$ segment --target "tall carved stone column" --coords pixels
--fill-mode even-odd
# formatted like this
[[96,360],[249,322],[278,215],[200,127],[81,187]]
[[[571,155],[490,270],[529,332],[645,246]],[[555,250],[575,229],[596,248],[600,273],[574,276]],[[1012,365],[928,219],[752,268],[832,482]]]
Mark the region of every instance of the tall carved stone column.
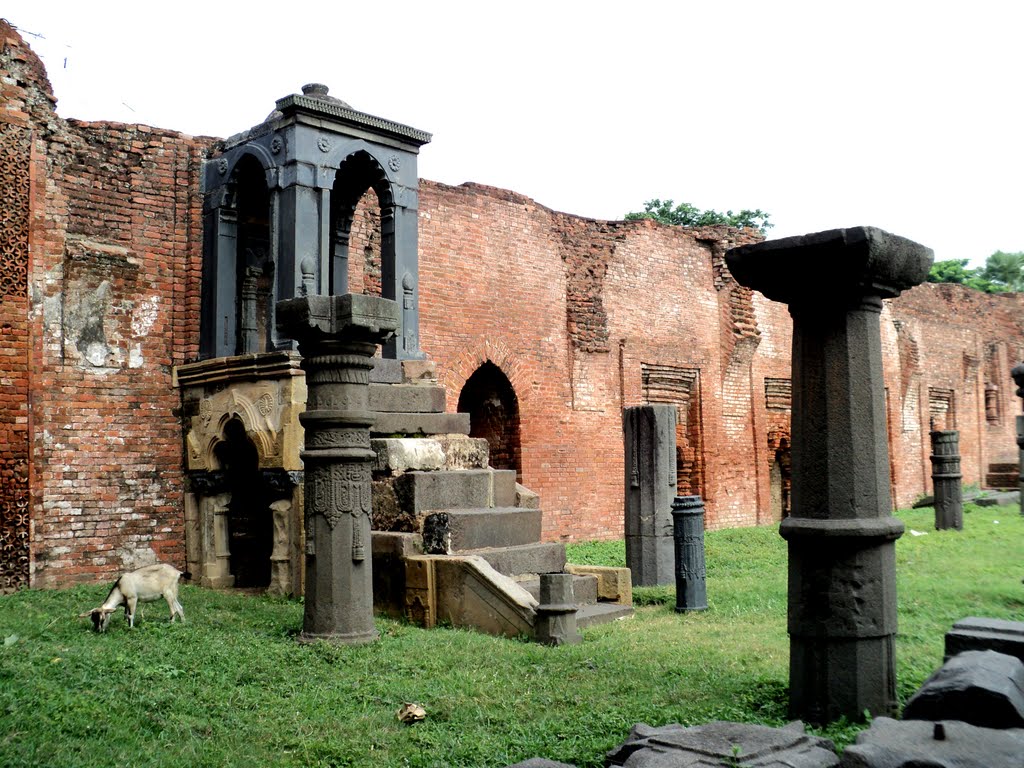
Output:
[[959,449],[959,432],[955,430],[932,430],[930,434],[932,449],[931,459],[935,516],[935,526],[937,530],[953,529],[962,531],[963,525],[962,496],[962,478]]
[[398,304],[373,296],[346,294],[341,296],[311,296],[277,303],[277,321],[280,332],[298,341],[308,391],[306,412],[299,417],[305,429],[305,449],[301,454],[305,471],[306,580],[304,625],[301,640],[323,639],[348,645],[374,641],[371,540],[371,464],[373,457],[369,429],[375,417],[369,410],[369,374],[376,345],[388,339],[401,325]]
[[896,628],[895,541],[903,532],[903,523],[892,516],[879,318],[883,301],[925,280],[933,257],[929,248],[874,228],[858,227],[766,242],[730,250],[725,259],[737,281],[789,306],[793,319],[792,514],[780,524],[780,533],[789,543],[790,714],[818,724],[845,716],[858,721],[866,710],[875,715],[890,715],[896,707],[894,649]]

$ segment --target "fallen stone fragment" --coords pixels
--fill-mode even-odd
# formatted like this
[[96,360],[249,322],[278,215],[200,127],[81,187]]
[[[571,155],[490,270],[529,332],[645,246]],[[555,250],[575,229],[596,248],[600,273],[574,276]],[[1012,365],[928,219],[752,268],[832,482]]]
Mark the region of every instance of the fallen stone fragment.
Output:
[[832,768],[840,764],[831,741],[805,733],[803,722],[796,721],[783,728],[772,728],[759,725],[717,721],[702,725],[687,727],[675,724],[654,728],[642,723],[635,725],[625,743],[607,753],[605,765],[632,768],[700,768],[719,765],[765,768]]
[[1024,663],[1015,657],[989,650],[981,651],[966,651],[951,658],[929,678],[908,702],[903,713],[904,720],[958,720],[977,726],[991,728],[1024,728]]
[[923,721],[897,721],[883,717],[874,719],[870,729],[861,733],[857,738],[856,744],[848,747],[843,752],[841,768],[1020,768],[1024,761],[1024,729],[999,730],[974,726],[960,721],[927,722]]

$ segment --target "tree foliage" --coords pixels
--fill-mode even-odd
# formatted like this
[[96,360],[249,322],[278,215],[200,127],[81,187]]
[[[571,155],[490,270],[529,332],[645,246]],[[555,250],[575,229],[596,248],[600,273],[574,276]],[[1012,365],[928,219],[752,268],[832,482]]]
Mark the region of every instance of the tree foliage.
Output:
[[665,224],[688,227],[719,225],[754,228],[763,233],[774,225],[769,220],[769,214],[759,209],[754,210],[744,209],[736,213],[731,210],[722,213],[711,209],[703,210],[685,202],[675,205],[673,200],[652,199],[644,203],[644,212],[630,212],[625,215],[625,220],[653,219]]
[[1016,252],[1010,253],[998,251],[989,256],[984,267],[976,268],[967,268],[968,259],[957,259],[934,262],[927,281],[938,283],[957,283],[988,293],[1013,292],[1024,292],[1024,252]]

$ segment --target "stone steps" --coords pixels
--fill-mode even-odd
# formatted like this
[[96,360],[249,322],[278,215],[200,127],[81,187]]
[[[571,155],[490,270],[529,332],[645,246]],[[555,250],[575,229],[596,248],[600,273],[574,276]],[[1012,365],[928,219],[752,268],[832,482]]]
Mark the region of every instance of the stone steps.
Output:
[[399,507],[406,513],[418,515],[428,512],[453,509],[465,510],[478,508],[511,507],[516,505],[516,476],[514,471],[493,469],[479,469],[428,471],[409,471],[394,478],[393,487]]
[[452,554],[468,550],[525,545],[540,542],[542,526],[542,514],[540,509],[509,507],[493,507],[469,509],[449,509],[428,514],[424,520],[423,529],[424,550],[430,554]]
[[484,548],[460,552],[461,555],[476,555],[482,557],[498,572],[508,576],[519,576],[527,574],[559,573],[564,570],[566,562],[565,544],[538,542],[524,545],[498,548]]
[[[573,580],[573,588],[574,600],[579,606],[596,604],[598,600],[598,581],[596,577],[587,575],[574,575]],[[517,579],[518,583],[538,601],[540,596],[540,578],[535,576],[530,578]]]

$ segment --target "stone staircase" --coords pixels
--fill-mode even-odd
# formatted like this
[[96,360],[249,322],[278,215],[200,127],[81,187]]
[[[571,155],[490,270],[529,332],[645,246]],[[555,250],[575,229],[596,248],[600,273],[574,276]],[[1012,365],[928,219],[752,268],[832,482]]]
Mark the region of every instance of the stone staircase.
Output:
[[988,467],[985,480],[985,487],[990,489],[1007,490],[1017,490],[1019,485],[1019,479],[1020,469],[1018,463],[991,463]]
[[[469,437],[469,414],[445,414],[445,391],[436,383],[432,362],[380,360],[371,375],[370,402],[378,417],[371,429],[371,443],[376,455],[373,472],[373,511],[375,604],[379,612],[406,618],[429,627],[441,622],[509,636],[532,636],[538,602],[540,574],[566,571],[565,544],[542,542],[542,514],[538,496],[516,482],[516,472],[489,467],[487,440]],[[584,627],[633,614],[627,569],[594,569],[573,578],[578,626]]]

